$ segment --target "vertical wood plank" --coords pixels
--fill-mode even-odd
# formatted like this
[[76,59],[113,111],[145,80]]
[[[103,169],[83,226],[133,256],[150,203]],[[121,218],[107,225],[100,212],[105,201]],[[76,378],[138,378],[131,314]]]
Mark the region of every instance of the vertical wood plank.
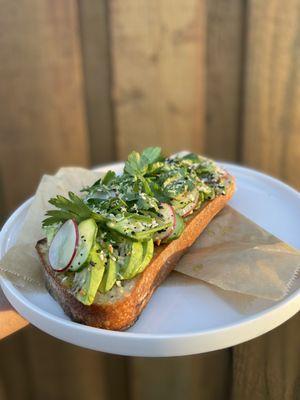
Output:
[[231,380],[231,366],[230,353],[226,351],[219,351],[211,353],[195,356],[188,356],[184,357],[152,359],[134,358],[130,359],[130,371],[132,378],[130,382],[131,386],[131,399],[136,400],[140,399],[147,400],[155,399],[190,400],[211,400],[228,399]]
[[107,385],[107,395],[109,400],[132,400],[129,396],[129,389],[130,381],[132,378],[129,373],[128,364],[130,357],[120,356],[108,354],[105,354],[105,373],[104,378],[108,384]]
[[266,3],[256,0],[249,2],[247,46],[247,62],[245,87],[244,130],[244,148],[243,155],[245,163],[279,177],[300,189],[300,182],[299,173],[295,173],[300,163],[300,28],[299,24],[300,12],[300,0],[292,0],[284,4],[278,0]]
[[2,180],[1,167],[0,170],[0,227],[2,227],[3,222],[4,224],[6,212],[5,207],[4,193],[4,189]]
[[85,97],[86,102],[87,122],[89,130],[91,162],[93,165],[112,161],[115,157],[114,144],[113,118],[112,111],[111,88],[110,53],[109,48],[110,44],[108,30],[108,23],[107,0],[87,0],[83,1],[77,0],[79,9],[80,27],[82,55],[84,75]]
[[11,336],[2,340],[0,344],[0,386],[1,384],[0,397],[1,400],[11,400],[16,399],[29,400],[33,400],[32,379],[31,370],[28,363],[28,357],[25,338],[27,327]]
[[[285,3],[275,0],[267,3],[255,0],[248,3],[247,26],[247,48],[244,101],[243,144],[243,158],[245,163],[285,180],[296,187],[300,187],[299,169],[300,157],[300,88],[300,30],[299,26],[300,8],[300,1],[295,0]],[[234,372],[233,381],[232,399],[283,400],[293,399],[299,397],[300,365],[300,351],[298,335],[300,320],[298,315],[280,327],[259,338],[234,348],[233,357]]]
[[42,173],[52,172],[61,165],[76,164],[87,165],[89,161],[84,108],[82,92],[82,77],[81,58],[78,34],[78,22],[77,5],[75,0],[24,0],[17,2],[2,0],[0,19],[0,75],[1,79],[0,92],[1,107],[0,112],[0,162],[1,178],[4,191],[4,200],[7,211],[11,211],[21,201],[32,193]]
[[[1,180],[6,212],[8,212],[33,191],[42,173],[51,172],[62,165],[74,164],[89,165],[89,146],[85,120],[85,110],[82,84],[83,80],[79,34],[77,0],[23,0],[18,3],[2,0],[0,20],[0,75],[1,79],[0,98],[2,106],[0,112],[0,160]],[[91,399],[106,398],[106,389],[104,375],[104,358],[99,354],[87,351],[56,341],[32,328],[0,343],[0,371],[4,381],[2,387],[8,399],[77,399],[85,397]]]
[[[115,0],[110,3],[114,107],[117,141],[118,157],[125,157],[129,151],[154,144],[160,145],[168,152],[189,148],[198,151],[204,151],[204,138],[203,125],[205,117],[204,101],[205,35],[205,3],[194,1],[183,2],[157,1],[152,2],[131,0],[126,2]],[[130,359],[129,374],[131,378],[129,392],[132,399],[197,398],[218,399],[228,391],[229,352],[222,352],[215,356],[153,360],[136,358]],[[221,371],[217,380],[211,382],[210,377],[215,376],[216,363]]]
[[207,87],[206,96],[206,106],[207,110],[206,119],[206,142],[205,151],[208,155],[217,159],[236,161],[238,159],[241,111],[242,99],[241,99],[243,83],[242,82],[243,76],[244,46],[245,16],[246,3],[242,0],[230,0],[225,2],[222,0],[208,0],[207,5],[207,57],[206,61],[207,65],[206,82]]
[[[91,400],[106,399],[107,387],[105,377],[105,359],[101,353],[83,349],[60,341],[45,334],[33,327],[27,330],[25,346],[29,349],[28,356],[28,361],[32,383],[32,395],[31,399],[42,399],[49,400],[54,399],[77,400],[85,398]],[[61,379],[61,385],[56,384]]]
[[110,2],[110,28],[112,43],[113,94],[118,157],[126,157],[129,151],[151,145],[161,145],[166,152],[170,152],[187,148],[197,151],[203,150],[204,95],[205,20],[205,3],[195,0],[179,1],[166,0],[162,2],[158,0],[149,1],[145,0],[114,0]]
[[299,338],[300,314],[297,315],[280,327],[256,339],[244,344],[234,347],[234,375],[232,393],[232,400],[285,400],[298,399],[300,392],[300,343]]

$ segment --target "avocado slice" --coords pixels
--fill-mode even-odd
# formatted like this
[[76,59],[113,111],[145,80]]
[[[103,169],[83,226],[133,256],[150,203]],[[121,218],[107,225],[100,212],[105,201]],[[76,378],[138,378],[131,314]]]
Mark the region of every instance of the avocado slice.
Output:
[[154,244],[152,239],[149,240],[142,243],[143,247],[143,256],[142,261],[140,265],[133,275],[135,275],[142,272],[150,262],[152,260],[154,251]]
[[135,272],[141,264],[143,257],[143,244],[140,242],[131,242],[129,253],[129,254],[126,258],[124,265],[122,267],[121,271],[121,275],[123,279],[131,279],[135,274]]
[[74,278],[73,285],[75,292],[75,297],[82,303],[86,305],[91,305],[93,302],[98,289],[103,277],[104,272],[105,268],[105,260],[100,258],[99,254],[100,248],[99,244],[96,243],[93,247],[88,258],[87,262],[87,266],[81,271],[76,273]]
[[175,228],[171,235],[164,240],[163,239],[163,243],[168,243],[175,239],[179,238],[185,227],[185,224],[183,218],[176,213],[175,216],[176,220],[175,224]]
[[177,214],[181,215],[182,216],[193,210],[196,206],[198,202],[199,198],[199,192],[196,188],[191,191],[190,191],[183,193],[172,200],[171,203]]
[[92,247],[95,241],[97,233],[98,228],[96,222],[91,218],[81,222],[78,226],[79,236],[79,245],[77,249],[76,255],[69,270],[70,271],[77,271],[87,260]]
[[103,278],[99,287],[99,292],[104,293],[110,290],[116,282],[118,273],[118,265],[116,261],[111,258],[109,258]]
[[118,232],[122,235],[129,238],[134,239],[139,241],[148,240],[152,237],[154,233],[158,231],[166,228],[170,226],[173,222],[165,222],[161,220],[157,219],[157,225],[152,227],[150,220],[146,221],[146,217],[143,222],[142,218],[133,217],[129,217],[123,219],[119,221],[111,221],[106,224],[109,228]]

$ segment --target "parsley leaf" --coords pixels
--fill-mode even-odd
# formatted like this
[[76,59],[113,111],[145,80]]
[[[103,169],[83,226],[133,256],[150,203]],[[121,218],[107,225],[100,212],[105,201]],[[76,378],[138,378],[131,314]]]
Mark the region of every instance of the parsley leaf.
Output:
[[132,151],[128,157],[127,161],[125,162],[125,166],[124,171],[133,176],[142,176],[146,172],[146,168],[145,168],[147,165],[144,160],[142,160],[140,155],[137,151]]
[[147,165],[151,164],[160,160],[161,156],[161,148],[159,147],[149,147],[144,150],[141,155],[141,159],[144,160]]
[[85,204],[83,200],[72,192],[69,192],[69,199],[63,196],[59,195],[49,200],[49,203],[55,206],[58,210],[49,210],[46,214],[47,218],[43,221],[43,226],[47,226],[56,223],[63,222],[69,219],[74,219],[78,223],[84,220],[92,217],[97,221],[105,221],[104,217],[94,212]]
[[124,171],[133,176],[140,178],[145,175],[150,165],[158,161],[161,157],[161,149],[158,147],[149,147],[144,150],[141,154],[135,151],[131,152],[128,157],[128,159],[125,163]]

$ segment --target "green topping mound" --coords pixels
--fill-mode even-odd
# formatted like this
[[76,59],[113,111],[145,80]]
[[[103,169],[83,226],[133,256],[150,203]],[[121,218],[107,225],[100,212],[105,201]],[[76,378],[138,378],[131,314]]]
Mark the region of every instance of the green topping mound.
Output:
[[[134,151],[129,155],[124,167],[123,173],[119,175],[112,171],[108,171],[105,176],[95,182],[92,186],[82,189],[82,195],[78,196],[71,192],[68,197],[58,196],[48,201],[56,208],[47,212],[43,225],[49,244],[59,228],[66,220],[73,219],[78,224],[88,219],[93,219],[99,228],[88,261],[76,272],[65,272],[73,284],[73,294],[84,304],[92,304],[97,291],[107,292],[115,285],[121,286],[124,279],[132,279],[150,263],[153,256],[153,242],[160,238],[159,242],[169,242],[178,238],[184,229],[184,220],[207,201],[226,193],[226,173],[211,160],[192,153],[167,157],[163,156],[159,147],[150,147],[139,153]],[[170,213],[162,212],[163,207],[171,209]],[[85,245],[79,242],[79,247]],[[168,231],[168,236],[163,233]]]

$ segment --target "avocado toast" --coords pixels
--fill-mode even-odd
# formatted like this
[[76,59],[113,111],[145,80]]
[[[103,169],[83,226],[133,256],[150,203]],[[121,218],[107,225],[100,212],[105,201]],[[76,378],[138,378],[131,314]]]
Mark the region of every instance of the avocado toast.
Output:
[[47,212],[47,218],[42,222],[46,237],[38,242],[36,247],[44,267],[46,286],[51,295],[58,301],[66,313],[72,320],[92,326],[115,330],[124,330],[132,325],[148,302],[157,286],[165,279],[183,253],[190,247],[210,221],[224,206],[234,193],[235,186],[234,179],[212,161],[192,153],[182,156],[162,157],[160,148],[147,148],[140,154],[136,152],[131,153],[126,161],[123,174],[117,176],[112,170],[90,187],[84,188],[81,197],[69,192],[69,199],[59,196],[48,201],[57,208]]

